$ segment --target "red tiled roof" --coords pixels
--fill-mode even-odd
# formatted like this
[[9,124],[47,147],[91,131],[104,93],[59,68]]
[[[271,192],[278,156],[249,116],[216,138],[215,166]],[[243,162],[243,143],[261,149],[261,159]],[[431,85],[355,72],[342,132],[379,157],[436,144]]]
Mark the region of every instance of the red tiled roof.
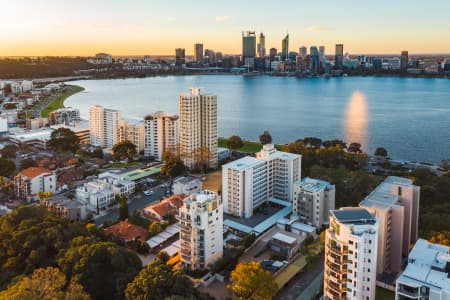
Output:
[[148,235],[148,231],[142,227],[129,223],[127,219],[111,226],[105,229],[106,233],[120,239],[124,241],[131,241],[137,238],[143,242],[145,242]]
[[20,175],[24,176],[30,179],[34,178],[42,174],[49,173],[51,173],[51,171],[45,168],[41,167],[30,167],[26,169],[19,172],[19,176]]
[[[146,207],[143,210],[144,214],[149,217],[153,219],[155,218],[154,214],[158,214],[161,218],[167,215],[174,215],[178,213],[178,209],[183,205],[183,200],[186,196],[183,194],[176,194],[164,199],[160,202]],[[156,220],[160,222],[160,219]]]

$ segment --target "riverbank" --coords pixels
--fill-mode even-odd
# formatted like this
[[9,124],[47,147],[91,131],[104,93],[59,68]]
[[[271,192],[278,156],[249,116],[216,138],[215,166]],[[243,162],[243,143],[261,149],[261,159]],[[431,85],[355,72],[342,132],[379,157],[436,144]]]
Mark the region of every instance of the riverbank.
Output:
[[47,117],[49,112],[62,108],[64,108],[64,101],[71,96],[77,93],[84,91],[85,89],[84,87],[76,85],[67,85],[66,88],[67,89],[63,94],[59,95],[53,100],[46,105],[40,112],[41,117]]

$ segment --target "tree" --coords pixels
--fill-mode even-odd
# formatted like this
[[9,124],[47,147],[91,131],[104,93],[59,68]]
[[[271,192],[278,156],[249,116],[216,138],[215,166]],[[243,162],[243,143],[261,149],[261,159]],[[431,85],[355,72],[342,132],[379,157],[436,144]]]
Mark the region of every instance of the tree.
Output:
[[243,145],[244,145],[242,140],[239,136],[235,135],[232,135],[227,141],[227,146],[231,149],[235,150],[243,147]]
[[149,236],[151,237],[156,235],[162,232],[167,228],[167,224],[162,222],[152,222],[149,226],[148,232],[149,230]]
[[267,144],[271,144],[272,142],[272,138],[269,132],[268,131],[264,131],[262,135],[259,136],[260,143],[263,145]]
[[90,298],[88,294],[84,292],[81,285],[74,283],[70,283],[66,290],[65,288],[66,284],[66,276],[57,268],[50,267],[43,269],[45,268],[36,269],[31,276],[27,276],[23,278],[11,285],[5,290],[0,293],[0,299],[20,300],[24,299],[31,300],[51,300],[55,299],[74,300],[89,300]]
[[388,152],[385,148],[381,147],[377,147],[379,148],[376,148],[374,155],[377,156],[386,157],[388,156]]
[[50,149],[56,152],[68,152],[75,153],[79,148],[79,140],[73,131],[67,128],[59,128],[51,133],[51,137],[47,144]]
[[157,258],[161,263],[165,264],[169,261],[170,257],[167,253],[168,252],[162,251],[161,251],[157,254]]
[[102,159],[104,158],[104,154],[102,149],[100,147],[96,147],[92,152],[92,157]]
[[255,261],[249,261],[251,262],[239,263],[231,274],[231,279],[232,283],[227,287],[240,299],[259,300],[272,299],[278,289],[277,285],[273,279],[271,273],[263,269],[259,263]]
[[26,158],[20,161],[20,168],[21,170],[26,169],[30,167],[35,167],[37,166],[37,162],[31,158]]
[[442,231],[440,232],[434,232],[430,239],[430,242],[435,243],[442,244],[440,245],[450,246],[450,231]]
[[184,173],[186,169],[186,168],[183,162],[180,157],[173,152],[169,151],[165,151],[163,155],[163,164],[161,168],[161,173],[167,176],[172,177],[176,177]]
[[120,220],[122,221],[126,219],[128,219],[129,216],[128,203],[127,204],[128,199],[126,195],[122,195],[122,196],[120,199],[119,217]]
[[201,294],[194,288],[192,283],[181,271],[172,269],[172,267],[156,260],[141,271],[127,287],[125,291],[125,298],[128,300],[154,300],[165,299],[171,296],[180,296],[186,298],[205,299],[205,296]]
[[12,175],[16,168],[14,162],[11,161],[11,160],[4,158],[0,158],[0,176],[8,177]]
[[[122,299],[125,288],[141,270],[141,262],[135,253],[130,250],[111,242],[103,242],[93,237],[75,237],[70,243],[69,248],[61,253],[57,261],[60,268],[71,282],[75,282],[82,285],[86,291],[90,294],[93,299]],[[101,281],[101,286],[98,285]]]
[[352,153],[360,153],[362,152],[361,148],[361,144],[359,143],[351,143],[348,148],[348,151]]
[[16,158],[16,154],[19,149],[16,145],[10,144],[12,145],[6,145],[0,152],[2,157],[10,159],[15,158]]
[[131,160],[135,155],[136,157],[136,147],[133,143],[128,140],[125,140],[113,146],[112,150],[113,152],[113,156],[114,160],[122,160],[126,159]]
[[322,144],[322,140],[318,138],[314,137],[305,137],[303,140],[303,142],[304,144],[314,148],[320,148]]

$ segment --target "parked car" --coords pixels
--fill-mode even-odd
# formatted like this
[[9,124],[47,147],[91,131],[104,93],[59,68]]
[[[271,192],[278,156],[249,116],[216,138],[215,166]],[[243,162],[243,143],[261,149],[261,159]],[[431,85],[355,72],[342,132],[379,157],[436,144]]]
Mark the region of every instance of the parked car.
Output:
[[146,190],[145,192],[144,190],[144,194],[148,196],[151,196],[153,193],[154,192],[150,190]]

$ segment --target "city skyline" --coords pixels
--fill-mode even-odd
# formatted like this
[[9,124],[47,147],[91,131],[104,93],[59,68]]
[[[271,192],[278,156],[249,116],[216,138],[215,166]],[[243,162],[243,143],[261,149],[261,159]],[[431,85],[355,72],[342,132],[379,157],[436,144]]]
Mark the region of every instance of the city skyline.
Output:
[[328,0],[317,4],[306,2],[301,5],[293,1],[287,1],[280,9],[284,13],[268,15],[269,7],[259,5],[255,0],[242,3],[233,0],[225,5],[211,4],[201,0],[177,4],[176,9],[169,4],[160,2],[150,3],[142,1],[134,1],[132,6],[123,2],[98,0],[90,2],[88,7],[85,3],[73,3],[68,11],[67,4],[51,0],[40,1],[38,6],[35,2],[6,0],[1,6],[9,12],[2,17],[5,24],[13,24],[0,31],[0,39],[9,42],[0,44],[0,56],[78,55],[83,56],[99,52],[109,52],[115,55],[174,55],[174,48],[185,48],[187,55],[193,55],[195,43],[204,43],[204,48],[231,54],[241,54],[241,31],[254,30],[258,34],[262,31],[266,38],[265,45],[267,50],[274,47],[281,51],[281,40],[289,32],[289,51],[296,51],[303,45],[307,47],[324,45],[327,54],[334,54],[334,44],[344,43],[344,52],[372,54],[390,54],[408,50],[410,54],[450,53],[449,22],[445,15],[450,9],[450,2],[433,0],[424,7],[417,1],[412,1],[407,4],[380,1],[375,5],[361,5],[358,1],[349,0],[339,6]]

